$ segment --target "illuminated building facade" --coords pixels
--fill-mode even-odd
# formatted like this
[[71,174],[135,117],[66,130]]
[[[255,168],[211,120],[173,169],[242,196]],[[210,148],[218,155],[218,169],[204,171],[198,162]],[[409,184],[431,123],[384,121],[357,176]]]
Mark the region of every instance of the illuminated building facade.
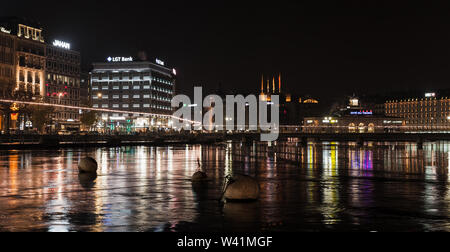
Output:
[[[11,98],[13,89],[14,89],[16,81],[15,76],[15,41],[14,36],[11,35],[11,30],[8,30],[0,25],[0,98]],[[10,104],[0,104],[0,132],[4,132],[9,127],[10,113]]]
[[[16,17],[8,17],[4,18],[0,18],[0,30],[4,33],[8,33],[14,37],[14,60],[15,68],[13,73],[15,81],[13,85],[11,97],[18,100],[41,102],[43,101],[45,89],[44,88],[46,60],[46,46],[43,35],[43,30],[39,23],[25,19]],[[9,129],[16,130],[25,130],[30,123],[30,117],[21,108],[13,114],[18,115],[10,118]]]
[[101,116],[101,121],[98,127],[107,131],[118,131],[122,132],[139,131],[146,131],[151,129],[168,127],[171,122],[166,118],[156,117],[150,118],[139,115],[139,112],[163,114],[164,115],[172,115],[171,100],[175,93],[176,70],[165,67],[163,62],[159,60],[155,63],[147,61],[136,61],[131,57],[108,57],[106,63],[94,63],[91,78],[93,107],[123,111],[132,111],[135,113],[103,113]]
[[80,89],[80,105],[86,107],[92,107],[92,95],[91,97],[92,92],[91,87],[92,89],[91,82],[90,72],[81,70]]
[[347,106],[330,115],[319,117],[305,117],[303,125],[303,131],[309,133],[376,133],[399,132],[404,131],[405,122],[402,118],[391,116],[385,116],[381,114],[378,114],[371,110],[364,108],[357,97],[351,97]]
[[16,77],[16,82],[13,91],[13,96],[18,99],[27,100],[42,101],[44,90],[44,78],[46,62],[46,55],[45,57],[46,46],[42,32],[43,31],[39,23],[16,17],[0,18],[0,25],[6,30],[10,31],[10,34],[15,36],[15,59],[16,67],[15,71]]
[[441,131],[447,132],[450,131],[450,97],[438,97],[436,93],[428,93],[422,98],[416,98],[397,100],[390,100],[385,103],[385,111],[386,115],[399,117],[404,119],[408,131],[434,131],[432,132]]
[[[47,45],[46,71],[45,94],[45,102],[55,104],[78,106],[80,105],[80,69],[81,61],[79,52],[70,49],[70,44],[55,40],[52,45]],[[77,130],[80,126],[80,115],[78,110],[62,108],[55,108],[55,110],[51,117],[52,121],[51,130]]]

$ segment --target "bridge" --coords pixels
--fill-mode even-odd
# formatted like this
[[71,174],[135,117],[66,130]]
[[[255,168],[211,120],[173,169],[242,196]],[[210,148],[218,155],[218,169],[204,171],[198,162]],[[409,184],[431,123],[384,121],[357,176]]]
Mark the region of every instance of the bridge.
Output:
[[[66,135],[62,136],[54,135],[4,135],[0,136],[0,149],[14,149],[52,147],[96,147],[111,146],[134,145],[161,145],[184,144],[210,144],[227,141],[251,143],[260,140],[260,133],[256,132],[228,133],[197,133],[155,133],[136,135]],[[293,132],[289,133],[285,132],[279,134],[278,142],[295,142],[299,144],[305,145],[309,142],[355,142],[361,145],[368,141],[389,142],[415,142],[421,145],[423,142],[432,141],[450,141],[450,133],[344,133],[337,134],[327,133],[297,133]]]

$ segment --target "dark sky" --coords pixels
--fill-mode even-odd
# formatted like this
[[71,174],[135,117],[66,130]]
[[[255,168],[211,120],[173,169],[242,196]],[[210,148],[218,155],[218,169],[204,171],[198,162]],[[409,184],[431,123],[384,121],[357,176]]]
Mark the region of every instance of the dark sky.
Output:
[[36,1],[26,4],[21,1],[9,2],[0,8],[0,15],[29,17],[41,22],[47,32],[47,42],[57,38],[71,43],[73,48],[81,51],[84,66],[89,66],[91,62],[104,61],[107,56],[135,56],[139,50],[146,50],[149,56],[161,58],[171,67],[178,68],[178,92],[192,93],[192,85],[202,84],[214,91],[220,82],[224,89],[239,92],[254,92],[259,88],[261,74],[270,75],[282,72],[285,88],[299,94],[309,94],[325,100],[352,93],[372,93],[423,88],[432,89],[449,87],[450,32],[449,7],[429,4],[412,6],[406,2],[394,6],[388,1],[359,1],[369,3],[316,1],[298,2],[272,1],[268,3],[257,1],[194,1],[129,1],[64,1],[54,2]]

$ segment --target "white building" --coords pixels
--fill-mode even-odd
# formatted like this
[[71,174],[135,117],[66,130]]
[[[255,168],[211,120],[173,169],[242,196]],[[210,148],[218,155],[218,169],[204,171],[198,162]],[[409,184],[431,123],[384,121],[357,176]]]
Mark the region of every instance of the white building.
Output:
[[108,57],[106,63],[94,63],[91,77],[92,103],[94,108],[98,108],[105,109],[105,112],[101,112],[101,121],[98,126],[102,129],[109,131],[129,132],[134,131],[144,131],[156,128],[169,127],[170,121],[166,116],[151,116],[147,114],[150,113],[161,115],[172,115],[171,100],[175,93],[175,84],[176,70],[165,67],[163,62],[159,60],[154,63],[147,61],[133,61],[133,57]]

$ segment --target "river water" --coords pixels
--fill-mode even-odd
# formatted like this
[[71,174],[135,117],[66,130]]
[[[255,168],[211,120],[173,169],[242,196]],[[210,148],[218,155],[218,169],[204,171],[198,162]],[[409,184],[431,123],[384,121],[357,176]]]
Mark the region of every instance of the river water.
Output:
[[[214,146],[125,147],[113,148],[16,151],[0,151],[0,231],[218,231],[450,231],[450,185],[449,172],[450,142],[425,143],[422,150],[413,143],[367,143],[362,147],[345,143],[332,143],[322,142],[301,147],[299,162],[294,163],[281,160],[276,154],[258,158],[236,154],[240,145],[225,144]],[[219,204],[224,176],[231,173],[245,173],[256,177],[260,183],[261,195],[257,202]],[[78,174],[77,165],[80,159],[86,156],[94,157],[99,163],[98,177]],[[198,168],[197,161],[199,157],[208,174],[209,182],[202,184],[192,184],[190,177]]]

